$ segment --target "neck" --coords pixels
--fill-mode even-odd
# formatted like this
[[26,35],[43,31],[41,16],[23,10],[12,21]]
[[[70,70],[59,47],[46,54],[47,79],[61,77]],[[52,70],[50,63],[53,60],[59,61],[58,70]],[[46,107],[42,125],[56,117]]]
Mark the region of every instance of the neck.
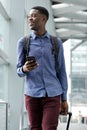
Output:
[[39,36],[43,36],[46,32],[45,28],[44,30],[34,30],[34,33]]

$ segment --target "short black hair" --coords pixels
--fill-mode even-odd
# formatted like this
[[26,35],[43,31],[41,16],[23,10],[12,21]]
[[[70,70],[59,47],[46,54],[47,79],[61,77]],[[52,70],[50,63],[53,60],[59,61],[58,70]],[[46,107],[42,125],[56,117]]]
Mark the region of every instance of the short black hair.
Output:
[[49,18],[49,14],[48,10],[44,7],[40,6],[35,6],[30,9],[35,9],[39,11],[41,13],[45,15],[46,15],[47,19]]

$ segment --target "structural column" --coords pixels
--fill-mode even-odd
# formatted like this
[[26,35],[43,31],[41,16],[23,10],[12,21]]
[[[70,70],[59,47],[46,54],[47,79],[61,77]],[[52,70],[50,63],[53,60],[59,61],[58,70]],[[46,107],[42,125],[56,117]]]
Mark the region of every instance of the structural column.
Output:
[[22,0],[10,0],[10,16],[11,20],[9,24],[10,28],[9,32],[10,34],[9,33],[10,38],[9,43],[9,50],[8,54],[10,61],[9,61],[10,63],[8,69],[8,102],[10,105],[10,118],[9,116],[10,123],[8,124],[10,124],[9,128],[10,126],[9,130],[19,130],[20,113],[21,106],[23,95],[22,96],[23,84],[23,79],[18,77],[16,71],[16,54],[17,40],[24,35],[24,8],[25,4],[24,2],[26,1]]

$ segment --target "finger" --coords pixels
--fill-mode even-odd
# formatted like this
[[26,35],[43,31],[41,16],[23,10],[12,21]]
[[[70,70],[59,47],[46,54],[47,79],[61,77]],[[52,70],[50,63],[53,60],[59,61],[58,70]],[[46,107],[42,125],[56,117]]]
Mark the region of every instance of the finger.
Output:
[[37,63],[35,66],[35,64],[31,66],[27,66],[27,68],[30,72],[31,71],[37,67]]

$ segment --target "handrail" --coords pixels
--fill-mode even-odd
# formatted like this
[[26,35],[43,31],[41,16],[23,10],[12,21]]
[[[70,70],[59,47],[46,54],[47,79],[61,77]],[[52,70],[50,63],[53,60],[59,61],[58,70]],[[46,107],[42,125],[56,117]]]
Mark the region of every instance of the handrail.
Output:
[[23,120],[22,122],[23,118],[23,106],[24,102],[22,98],[22,100],[20,112],[20,119],[19,126],[19,130],[22,130],[22,126]]
[[[20,107],[19,130],[22,130],[22,127],[23,127],[23,106],[24,106],[24,88],[22,88],[21,107]],[[23,86],[24,86],[24,81],[23,81]],[[25,80],[25,79],[24,79]]]
[[6,102],[2,100],[0,100],[0,105],[5,105],[5,111],[6,117],[5,121],[6,123],[5,130],[8,130],[8,110],[9,104]]

